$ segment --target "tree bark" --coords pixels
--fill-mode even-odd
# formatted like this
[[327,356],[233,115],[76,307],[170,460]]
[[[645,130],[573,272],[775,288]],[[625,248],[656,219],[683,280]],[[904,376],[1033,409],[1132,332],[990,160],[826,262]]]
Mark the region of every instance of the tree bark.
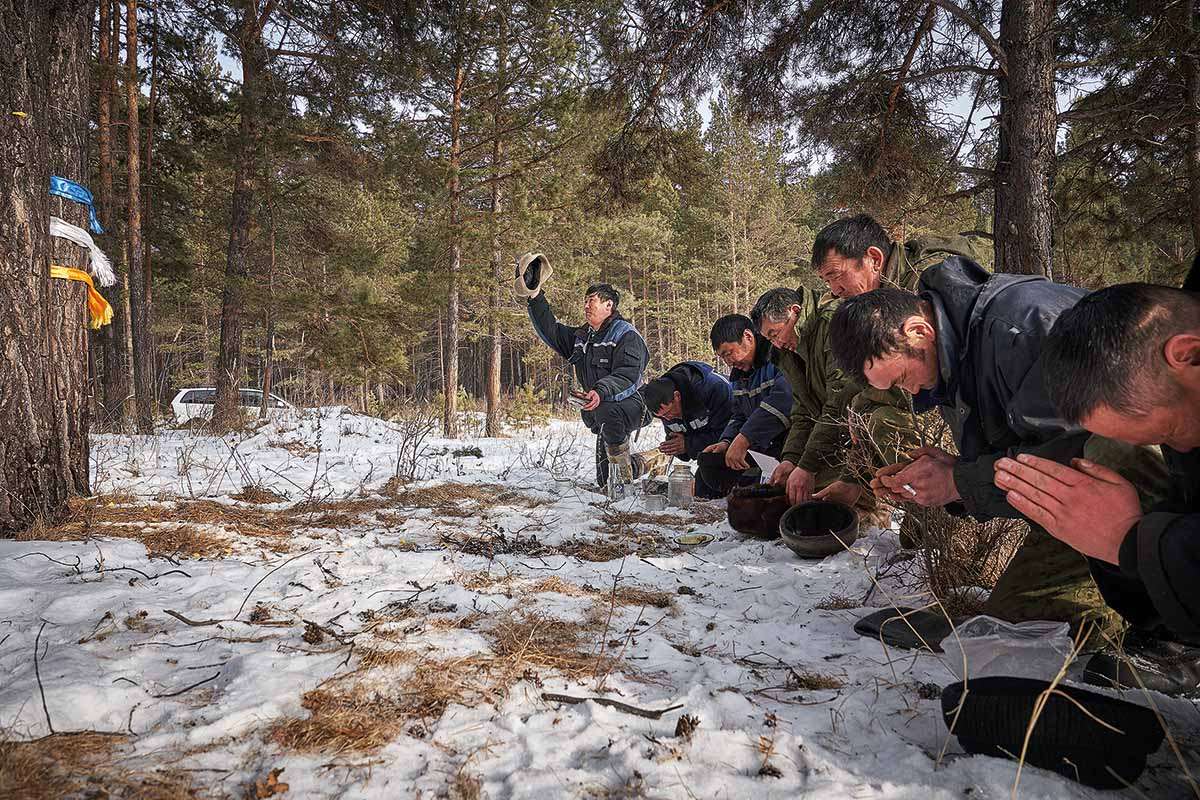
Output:
[[[7,112],[0,115],[0,346],[5,352],[0,364],[0,536],[23,530],[39,518],[53,520],[63,513],[69,495],[88,492],[87,438],[85,293],[78,283],[50,279],[48,219],[51,209],[47,188],[52,171],[75,180],[84,180],[88,84],[86,74],[93,6],[90,2],[61,2],[52,9],[32,0],[0,0],[0,106]],[[71,221],[79,218],[64,209]]]
[[492,280],[489,295],[489,310],[488,331],[489,349],[486,367],[485,405],[486,409],[485,436],[498,437],[501,433],[500,403],[502,358],[502,335],[500,323],[501,282],[503,258],[499,230],[504,198],[502,184],[498,178],[505,158],[505,145],[502,133],[504,129],[504,108],[507,94],[506,71],[508,54],[507,39],[507,19],[501,9],[498,27],[496,97],[493,115],[493,137],[490,230]]
[[118,283],[106,289],[105,295],[114,309],[113,323],[101,329],[103,402],[99,427],[105,430],[131,431],[133,422],[133,400],[129,375],[127,340],[128,315],[125,310],[124,269],[118,226],[114,189],[115,160],[113,149],[113,128],[119,106],[117,102],[117,72],[121,19],[117,0],[100,0],[98,127],[98,215],[107,234],[105,239]]
[[137,65],[137,0],[126,0],[126,34],[127,176],[128,218],[126,235],[129,272],[129,297],[135,391],[136,425],[139,434],[153,433],[153,353],[150,336],[150,321],[147,307],[143,258],[144,254],[141,226],[140,134],[139,115],[140,84]]
[[1053,206],[1052,190],[1054,173],[1057,108],[1054,80],[1055,70],[1054,24],[1056,0],[1003,0],[999,31],[1008,69],[999,77],[1000,121],[996,167],[994,214],[994,249],[996,272],[1053,276],[1052,253]]
[[276,240],[275,213],[271,188],[268,182],[266,195],[269,223],[269,240],[270,254],[268,284],[268,297],[266,315],[266,328],[263,351],[262,396],[259,411],[259,418],[264,419],[268,416],[270,405],[270,395],[273,388],[273,368],[275,345],[275,317],[274,313],[276,261]]
[[1187,0],[1183,5],[1184,19],[1182,29],[1185,35],[1182,39],[1183,49],[1179,56],[1185,77],[1185,106],[1191,119],[1188,128],[1188,144],[1186,158],[1188,179],[1189,217],[1194,251],[1200,251],[1200,39],[1197,35],[1195,0]]
[[449,163],[449,227],[451,236],[445,351],[445,371],[443,413],[443,433],[448,438],[458,438],[457,412],[459,321],[461,250],[461,178],[460,174],[461,136],[465,74],[462,50],[459,45],[456,60],[450,114],[451,129]]
[[220,347],[216,380],[216,401],[213,412],[212,427],[216,431],[228,430],[240,424],[240,385],[243,375],[241,352],[245,291],[248,274],[247,251],[249,245],[253,198],[252,176],[260,131],[262,92],[261,84],[266,65],[266,52],[261,37],[262,28],[256,0],[243,0],[243,15],[234,38],[241,57],[243,81],[238,105],[240,118],[231,209],[230,230],[222,304]]

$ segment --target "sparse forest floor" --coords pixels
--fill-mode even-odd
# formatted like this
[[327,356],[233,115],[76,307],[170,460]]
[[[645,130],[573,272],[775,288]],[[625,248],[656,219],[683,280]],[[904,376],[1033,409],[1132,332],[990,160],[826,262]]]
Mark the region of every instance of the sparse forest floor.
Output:
[[[848,552],[821,562],[800,562],[780,543],[741,538],[725,524],[723,503],[701,503],[691,512],[641,513],[628,502],[612,507],[591,490],[592,440],[578,423],[559,422],[503,439],[439,440],[399,425],[328,408],[223,439],[176,429],[152,437],[94,436],[94,497],[74,504],[72,518],[0,544],[0,722],[0,797],[257,797],[916,798],[1009,797],[1017,766],[1007,761],[965,756],[942,724],[936,688],[957,679],[938,656],[890,651],[850,629],[866,605],[918,604],[893,532],[871,531]],[[1164,745],[1130,796],[1189,797],[1179,763]],[[1156,700],[1196,773],[1200,707],[1160,697]],[[1038,769],[1025,768],[1018,791],[1022,798],[1108,797]],[[676,542],[685,533],[711,534],[713,541],[693,547]],[[655,435],[648,428],[637,448],[649,447]]]

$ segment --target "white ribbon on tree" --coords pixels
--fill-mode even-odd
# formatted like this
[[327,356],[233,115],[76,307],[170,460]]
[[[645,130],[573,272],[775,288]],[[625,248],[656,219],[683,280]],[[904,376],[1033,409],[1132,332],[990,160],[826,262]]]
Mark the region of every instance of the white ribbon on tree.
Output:
[[89,250],[90,254],[90,273],[101,286],[109,286],[114,284],[116,280],[110,260],[95,243],[88,231],[71,224],[53,214],[50,218],[50,235],[69,240],[76,244]]

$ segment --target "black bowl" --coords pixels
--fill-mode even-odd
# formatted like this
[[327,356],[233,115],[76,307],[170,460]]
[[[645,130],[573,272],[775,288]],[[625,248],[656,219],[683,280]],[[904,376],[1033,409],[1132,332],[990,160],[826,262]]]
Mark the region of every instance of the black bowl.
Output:
[[839,553],[849,547],[858,537],[858,520],[856,512],[847,505],[830,501],[811,501],[793,506],[784,513],[779,524],[780,534],[786,545],[802,558],[822,558]]

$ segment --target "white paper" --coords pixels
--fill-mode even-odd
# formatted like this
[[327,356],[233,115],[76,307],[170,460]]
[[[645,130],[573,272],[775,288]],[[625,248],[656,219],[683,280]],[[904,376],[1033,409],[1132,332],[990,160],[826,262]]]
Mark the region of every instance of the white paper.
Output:
[[759,467],[762,473],[760,480],[761,484],[769,482],[771,476],[780,462],[776,459],[768,455],[749,449],[748,454],[752,457]]

